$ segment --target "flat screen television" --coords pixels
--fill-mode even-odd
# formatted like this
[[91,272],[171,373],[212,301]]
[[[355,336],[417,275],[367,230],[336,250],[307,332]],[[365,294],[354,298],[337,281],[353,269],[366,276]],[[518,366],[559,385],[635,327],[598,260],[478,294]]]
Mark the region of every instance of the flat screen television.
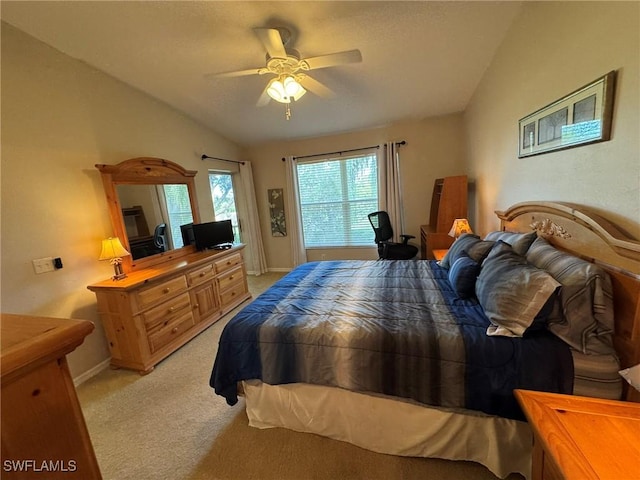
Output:
[[197,224],[193,224],[193,235],[195,242],[195,246],[197,250],[214,249],[221,249],[230,247],[234,240],[234,236],[232,227],[231,220],[224,220]]

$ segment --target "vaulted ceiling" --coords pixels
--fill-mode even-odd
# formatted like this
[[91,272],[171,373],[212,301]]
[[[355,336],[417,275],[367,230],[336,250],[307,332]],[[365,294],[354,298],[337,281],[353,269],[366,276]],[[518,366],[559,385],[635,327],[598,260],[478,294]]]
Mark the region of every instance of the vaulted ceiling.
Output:
[[[521,2],[447,1],[443,2],[411,1],[300,1],[290,2],[206,1],[4,1],[0,3],[2,20],[54,47],[170,105],[241,145],[250,145],[267,141],[309,137],[371,128],[407,119],[418,119],[463,111],[521,7]],[[363,62],[310,71],[312,76],[335,92],[334,98],[321,98],[309,92],[291,105],[291,120],[285,119],[284,104],[272,101],[262,108],[255,105],[270,78],[267,74],[220,79],[206,74],[261,67],[265,65],[265,48],[254,31],[255,27],[286,27],[293,33],[290,43],[304,58],[355,49],[361,50]]]

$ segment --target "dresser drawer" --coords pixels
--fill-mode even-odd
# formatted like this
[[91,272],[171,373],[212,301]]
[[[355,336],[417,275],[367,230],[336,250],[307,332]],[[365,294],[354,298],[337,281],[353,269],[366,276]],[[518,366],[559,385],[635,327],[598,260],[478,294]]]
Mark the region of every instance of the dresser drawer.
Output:
[[164,346],[171,343],[173,340],[189,330],[194,324],[193,313],[189,310],[183,314],[174,319],[153,333],[148,336],[149,344],[152,354]]
[[242,257],[240,253],[235,253],[228,256],[223,259],[214,262],[216,273],[221,273],[233,268],[241,264],[242,264]]
[[189,293],[184,293],[160,305],[149,310],[142,315],[145,326],[148,332],[151,332],[164,324],[166,325],[173,321],[176,318],[182,316],[185,312],[189,312],[191,308]]
[[245,285],[243,281],[233,284],[228,288],[224,290],[221,290],[220,295],[221,305],[225,306],[235,301],[239,297],[246,293]]
[[213,279],[215,275],[214,267],[213,263],[205,266],[192,271],[187,273],[187,277],[189,285],[193,286],[206,281]]
[[140,308],[143,308],[163,299],[168,298],[187,289],[187,284],[185,276],[180,276],[147,288],[140,290],[137,295],[139,300]]
[[220,292],[228,288],[233,284],[243,281],[244,275],[242,268],[236,268],[219,276],[219,279],[218,277]]

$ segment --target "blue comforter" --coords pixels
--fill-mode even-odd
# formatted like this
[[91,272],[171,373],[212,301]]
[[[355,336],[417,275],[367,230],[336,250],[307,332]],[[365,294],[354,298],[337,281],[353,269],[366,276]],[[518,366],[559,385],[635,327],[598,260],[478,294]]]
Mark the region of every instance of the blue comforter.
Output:
[[408,398],[427,405],[466,408],[509,418],[524,419],[513,395],[513,389],[521,388],[571,394],[573,386],[573,365],[569,347],[545,329],[519,338],[486,336],[489,321],[475,300],[462,300],[457,298],[447,279],[447,272],[434,261],[333,261],[307,263],[295,269],[237,314],[224,328],[209,384],[232,405],[237,402],[236,383],[241,380],[259,379],[268,384],[307,383],[338,387],[361,392],[373,392]]

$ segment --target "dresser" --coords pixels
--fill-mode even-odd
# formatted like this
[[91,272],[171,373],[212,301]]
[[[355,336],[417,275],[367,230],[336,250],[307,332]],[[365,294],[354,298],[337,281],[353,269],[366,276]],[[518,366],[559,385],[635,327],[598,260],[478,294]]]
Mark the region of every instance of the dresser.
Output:
[[515,394],[534,432],[534,443],[532,463],[532,480],[573,480],[605,479],[618,480],[640,478],[640,404],[636,403],[522,390],[516,390]]
[[143,374],[151,372],[155,365],[182,346],[241,303],[250,298],[242,253],[245,246],[239,245],[227,250],[195,252],[173,261],[165,262],[150,268],[133,271],[126,278],[116,281],[109,279],[86,287],[96,294],[99,314],[104,327],[110,350],[112,367],[122,367],[136,370]]
[[1,431],[2,479],[32,479],[36,478],[94,480],[100,479],[101,475],[65,356],[74,350],[95,327],[88,321],[6,314],[0,314],[1,334],[1,380],[2,402]]

